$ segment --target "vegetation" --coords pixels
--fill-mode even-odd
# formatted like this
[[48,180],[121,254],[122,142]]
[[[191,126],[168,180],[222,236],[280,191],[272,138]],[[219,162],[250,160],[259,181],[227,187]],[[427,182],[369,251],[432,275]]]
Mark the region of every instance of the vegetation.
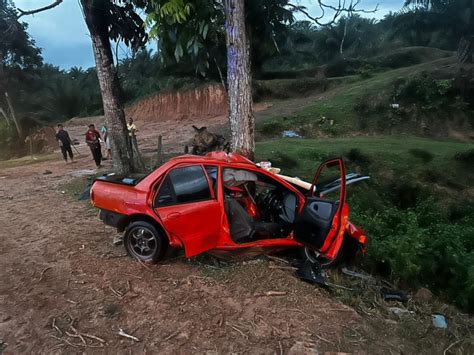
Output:
[[349,172],[357,172],[371,176],[370,180],[348,187],[348,197],[351,209],[351,221],[364,227],[368,234],[369,246],[363,261],[367,268],[390,277],[395,281],[414,287],[426,286],[437,292],[446,299],[454,301],[463,308],[474,309],[474,281],[472,273],[474,266],[474,244],[472,240],[474,233],[474,207],[471,190],[474,170],[459,160],[459,156],[472,156],[473,144],[408,137],[389,137],[372,138],[361,137],[357,138],[306,139],[300,140],[281,139],[257,143],[257,159],[272,161],[274,166],[281,167],[286,175],[297,175],[301,178],[311,179],[320,161],[333,156],[345,156]]

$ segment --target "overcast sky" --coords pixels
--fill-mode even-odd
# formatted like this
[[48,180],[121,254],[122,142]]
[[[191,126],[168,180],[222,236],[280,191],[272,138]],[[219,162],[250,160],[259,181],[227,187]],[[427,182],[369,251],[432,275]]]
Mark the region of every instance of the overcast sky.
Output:
[[[26,16],[21,19],[28,23],[29,27],[28,31],[37,44],[42,50],[44,61],[66,69],[74,66],[87,68],[93,66],[94,62],[90,39],[82,15],[79,5],[79,0],[64,0],[64,2],[55,8],[32,16]],[[397,11],[403,6],[404,0],[361,0],[359,8],[372,9],[379,3],[379,11],[373,17],[381,18],[390,11]],[[14,0],[15,5],[22,10],[34,9],[51,3],[53,0]],[[315,0],[302,0],[298,3],[307,7],[309,12],[314,15],[319,14],[317,5]],[[337,1],[328,0],[328,2],[337,3]]]

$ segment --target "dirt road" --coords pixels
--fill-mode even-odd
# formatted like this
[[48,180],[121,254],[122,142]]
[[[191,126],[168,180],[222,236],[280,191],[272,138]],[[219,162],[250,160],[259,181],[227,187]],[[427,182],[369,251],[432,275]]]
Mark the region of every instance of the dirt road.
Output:
[[[165,353],[223,353],[294,354],[333,351],[383,353],[389,352],[432,353],[449,345],[452,337],[427,332],[428,326],[402,338],[406,324],[389,319],[363,317],[324,291],[296,279],[289,270],[272,268],[269,262],[261,259],[243,263],[226,263],[219,265],[210,258],[187,261],[181,256],[158,265],[142,265],[126,257],[123,248],[112,245],[113,229],[105,226],[98,220],[98,213],[63,190],[63,184],[92,168],[93,163],[85,147],[80,147],[82,154],[76,163],[67,165],[59,160],[1,170],[0,175],[0,347],[7,353],[95,352],[122,353],[156,352]],[[280,296],[267,296],[268,291],[283,292]],[[120,329],[139,340],[119,335]],[[48,169],[52,174],[43,174]]]

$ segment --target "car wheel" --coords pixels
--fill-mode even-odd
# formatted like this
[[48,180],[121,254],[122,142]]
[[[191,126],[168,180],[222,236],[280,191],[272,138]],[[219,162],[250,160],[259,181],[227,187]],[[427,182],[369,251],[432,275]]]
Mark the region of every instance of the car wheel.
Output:
[[124,246],[129,256],[144,262],[157,262],[163,258],[167,245],[167,241],[163,234],[152,224],[144,221],[137,221],[129,224],[124,235]]
[[335,268],[341,265],[345,260],[346,255],[346,251],[345,242],[344,242],[341,247],[336,257],[332,260],[326,258],[317,252],[306,247],[304,247],[303,254],[305,259],[309,261],[314,264],[318,264],[323,269],[330,269]]

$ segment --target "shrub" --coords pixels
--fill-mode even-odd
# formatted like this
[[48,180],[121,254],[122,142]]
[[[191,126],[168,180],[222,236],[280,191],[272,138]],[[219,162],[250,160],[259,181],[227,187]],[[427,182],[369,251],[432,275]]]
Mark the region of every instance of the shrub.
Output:
[[371,163],[371,159],[365,154],[360,151],[360,150],[356,148],[352,148],[349,152],[345,154],[346,158],[353,163],[357,164],[361,166],[366,166],[370,164]]
[[420,159],[424,162],[427,163],[433,160],[434,157],[433,154],[423,149],[418,148],[414,148],[409,150],[409,153],[415,157]]
[[474,149],[471,149],[466,151],[457,153],[455,154],[454,159],[457,161],[467,165],[471,165],[474,164]]
[[451,299],[460,306],[466,309],[474,310],[474,247],[472,239],[474,232],[474,213],[453,224],[449,224],[440,212],[435,201],[426,199],[424,202],[406,210],[399,210],[395,208],[387,208],[374,214],[367,214],[357,215],[357,222],[363,225],[369,236],[368,254],[369,262],[376,270],[387,270],[395,279],[401,279],[415,287],[426,285],[447,299]]

